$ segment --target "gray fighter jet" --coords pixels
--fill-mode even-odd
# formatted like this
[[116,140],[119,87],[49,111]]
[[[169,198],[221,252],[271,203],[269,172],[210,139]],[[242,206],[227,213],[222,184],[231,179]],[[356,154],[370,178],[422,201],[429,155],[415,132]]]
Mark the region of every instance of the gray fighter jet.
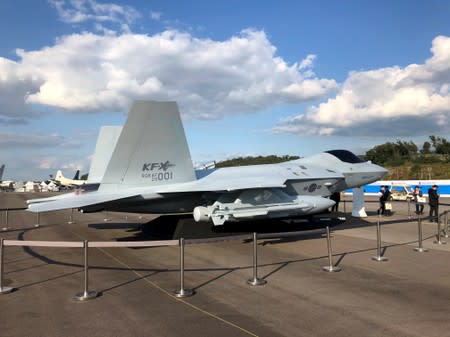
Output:
[[275,218],[313,214],[321,212],[334,205],[334,201],[327,198],[334,192],[361,186],[378,180],[386,174],[387,170],[370,162],[364,162],[349,151],[343,150],[330,151],[285,163],[225,168],[195,171],[192,162],[178,108],[176,102],[138,101],[133,104],[108,164],[97,191],[75,192],[60,198],[28,200],[28,211],[37,212],[76,208],[83,212],[109,211],[165,214],[192,212],[196,221],[211,221],[216,225],[221,225],[227,222],[263,218]]

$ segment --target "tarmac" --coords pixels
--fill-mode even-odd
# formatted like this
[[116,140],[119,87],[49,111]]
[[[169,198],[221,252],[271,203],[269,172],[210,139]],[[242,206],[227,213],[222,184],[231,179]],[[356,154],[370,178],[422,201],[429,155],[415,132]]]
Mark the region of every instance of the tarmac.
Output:
[[[174,298],[173,291],[179,289],[179,250],[178,246],[143,248],[89,248],[89,289],[99,291],[100,297],[80,303],[72,298],[83,289],[83,250],[79,248],[4,247],[4,284],[16,288],[13,293],[0,295],[0,336],[46,336],[271,336],[418,336],[437,337],[450,336],[450,245],[435,245],[436,224],[423,220],[424,246],[430,249],[425,253],[416,252],[418,231],[416,215],[411,211],[409,220],[407,202],[395,202],[392,216],[381,217],[382,254],[390,259],[386,262],[376,262],[370,258],[376,254],[376,202],[370,199],[366,204],[367,218],[351,218],[351,203],[346,204],[347,213],[331,214],[335,216],[347,217],[347,221],[333,227],[332,243],[334,264],[342,268],[342,272],[330,273],[321,270],[327,263],[327,242],[322,230],[307,231],[295,237],[258,240],[258,276],[267,280],[267,285],[252,287],[245,282],[252,277],[252,241],[237,240],[185,245],[185,287],[196,290],[194,296],[182,299]],[[77,241],[88,240],[116,242],[150,239],[140,231],[141,224],[154,219],[152,215],[110,213],[74,214],[75,223],[69,224],[70,211],[51,212],[40,215],[38,228],[36,214],[23,211],[8,211],[8,229],[3,231],[4,212],[0,211],[0,238],[11,240]],[[31,196],[21,193],[0,193],[0,208],[24,207],[24,200]],[[441,213],[450,206],[440,206]]]

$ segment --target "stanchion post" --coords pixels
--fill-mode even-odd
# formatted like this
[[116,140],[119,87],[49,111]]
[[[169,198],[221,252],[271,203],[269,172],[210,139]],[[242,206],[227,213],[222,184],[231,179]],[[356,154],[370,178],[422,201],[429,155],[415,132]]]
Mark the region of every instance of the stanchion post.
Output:
[[441,221],[442,215],[439,215],[438,213],[437,226],[437,230],[436,241],[435,239],[434,244],[438,244],[442,245],[443,244],[447,244],[447,242],[446,241],[442,239],[441,234]]
[[3,285],[4,283],[4,240],[2,237],[0,240],[0,294],[6,294],[11,292],[15,289],[14,288],[8,287],[6,287]]
[[343,200],[344,204],[344,214],[345,220],[347,220],[347,216],[346,205],[346,200],[345,199]]
[[83,245],[84,249],[84,291],[75,295],[74,299],[80,301],[84,301],[92,299],[97,297],[98,296],[98,292],[91,290],[90,292],[88,286],[88,271],[89,267],[88,260],[88,240],[85,240]]
[[3,228],[1,229],[4,231],[10,230],[9,229],[9,221],[8,208],[6,208],[5,211],[5,223]]
[[264,279],[258,278],[258,272],[257,267],[258,269],[257,254],[257,234],[255,231],[253,234],[253,276],[252,278],[247,280],[247,284],[254,286],[258,286],[266,284],[268,282]]
[[380,262],[388,261],[388,258],[385,257],[381,255],[381,232],[380,219],[380,215],[378,215],[377,224],[377,255],[372,257],[372,260]]
[[408,207],[408,218],[410,221],[411,217],[411,213],[410,209],[411,199],[409,198],[407,199]]
[[74,210],[72,207],[69,220],[67,223],[69,224],[73,224],[74,223],[73,218],[73,214]]
[[328,225],[326,228],[327,235],[327,239],[328,257],[328,266],[321,267],[323,271],[332,272],[337,272],[341,271],[341,268],[337,266],[334,266],[332,259],[332,253],[331,238],[330,229]]
[[422,225],[422,221],[420,213],[418,216],[418,242],[419,246],[414,248],[414,251],[421,252],[426,252],[429,250],[425,248],[423,246],[423,238]]
[[104,216],[105,214],[103,221],[104,219],[104,223],[105,222],[109,221],[108,216],[108,214],[106,210],[104,212]]
[[34,227],[39,227],[40,225],[40,214],[38,211],[36,214],[36,225],[35,223]]
[[180,289],[174,292],[174,295],[179,298],[189,297],[190,296],[194,295],[194,290],[190,289],[184,289],[184,247],[185,243],[184,242],[184,238],[180,238],[179,241],[179,251],[180,271]]
[[444,216],[444,223],[445,221],[444,228],[444,237],[447,238],[449,237],[448,218],[448,211],[445,211]]

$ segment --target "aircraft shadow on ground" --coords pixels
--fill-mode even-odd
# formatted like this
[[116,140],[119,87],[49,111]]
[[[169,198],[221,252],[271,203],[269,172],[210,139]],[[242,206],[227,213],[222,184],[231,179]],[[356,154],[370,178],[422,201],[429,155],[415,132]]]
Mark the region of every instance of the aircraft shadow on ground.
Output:
[[141,224],[137,223],[131,223],[111,222],[106,222],[104,223],[96,223],[88,224],[88,227],[100,230],[122,229],[125,229],[131,232],[136,230],[140,230],[140,228]]
[[[190,239],[201,239],[233,236],[245,234],[258,233],[274,233],[305,232],[297,237],[280,237],[279,240],[270,242],[271,244],[316,238],[321,236],[321,234],[314,234],[308,235],[307,231],[314,231],[318,229],[323,229],[327,226],[335,230],[374,226],[376,223],[376,211],[370,211],[366,213],[370,218],[353,218],[350,214],[338,213],[322,214],[307,219],[302,217],[285,219],[273,219],[253,221],[246,221],[235,223],[230,223],[219,226],[215,226],[211,223],[198,223],[193,220],[192,215],[163,215],[145,223],[122,223],[118,222],[110,223],[94,223],[87,225],[91,228],[100,230],[117,229],[124,229],[126,233],[132,235],[125,235],[116,239],[118,241],[170,240],[181,238]],[[415,217],[408,218],[407,216],[397,217],[393,212],[387,216],[380,217],[381,225],[409,222],[418,222]]]
[[[248,221],[236,223],[231,223],[219,226],[215,226],[210,223],[198,223],[194,221],[191,215],[164,215],[140,225],[140,230],[130,230],[126,232],[133,234],[130,236],[125,236],[115,240],[121,241],[169,240],[182,238],[189,239],[197,239],[214,238],[234,236],[254,233],[252,232],[263,233],[297,232],[300,231],[305,233],[296,237],[292,237],[286,238],[286,241],[293,241],[319,237],[322,235],[317,233],[309,235],[306,232],[324,228],[327,226],[333,227],[340,226],[344,221],[327,215],[319,217],[315,217],[311,219],[299,218],[282,219],[282,220],[275,219],[255,221]],[[96,224],[91,225],[91,227],[96,228]]]

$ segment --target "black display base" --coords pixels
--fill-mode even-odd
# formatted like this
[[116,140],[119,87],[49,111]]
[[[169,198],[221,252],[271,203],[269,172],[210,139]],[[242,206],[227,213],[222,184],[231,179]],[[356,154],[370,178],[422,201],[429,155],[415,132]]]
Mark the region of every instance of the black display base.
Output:
[[215,226],[211,223],[195,222],[191,214],[185,215],[163,215],[147,223],[141,225],[141,230],[145,235],[158,240],[166,240],[183,238],[187,239],[208,238],[236,235],[240,235],[253,232],[262,233],[287,232],[314,230],[328,226],[332,227],[343,222],[340,220],[324,216],[318,216],[306,218],[272,219],[253,221],[245,221],[225,224],[220,226]]

